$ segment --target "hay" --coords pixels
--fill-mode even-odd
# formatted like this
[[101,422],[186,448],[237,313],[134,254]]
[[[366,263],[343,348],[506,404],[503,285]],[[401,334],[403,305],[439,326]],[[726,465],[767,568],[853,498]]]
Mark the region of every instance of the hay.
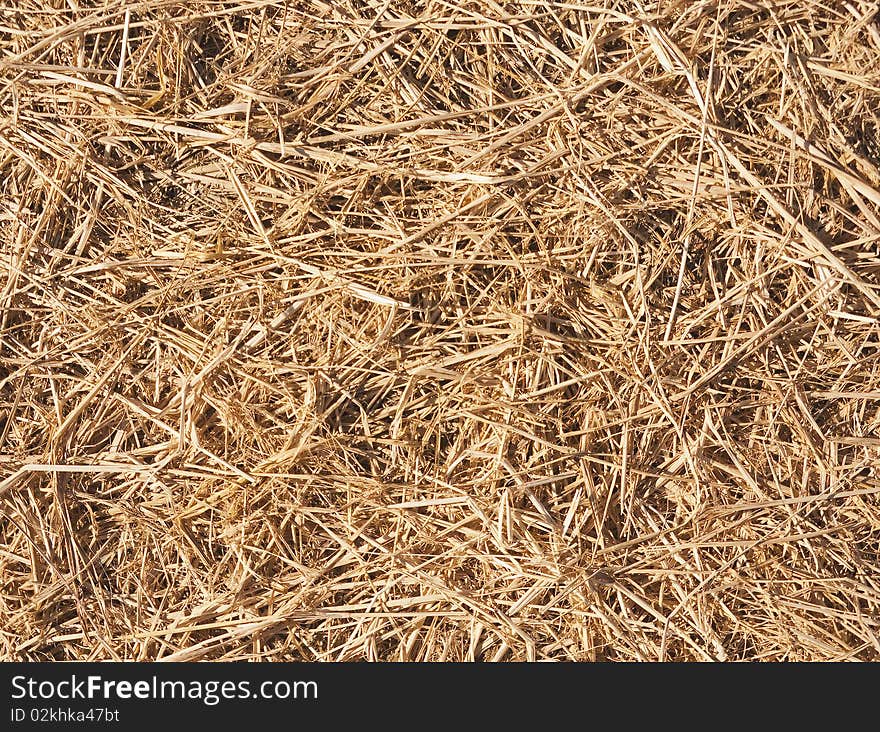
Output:
[[22,0],[0,9],[0,258],[0,513],[0,654],[4,659],[527,660],[873,660],[880,655],[880,27],[874,3],[783,0],[537,2],[478,0],[218,0],[214,2]]

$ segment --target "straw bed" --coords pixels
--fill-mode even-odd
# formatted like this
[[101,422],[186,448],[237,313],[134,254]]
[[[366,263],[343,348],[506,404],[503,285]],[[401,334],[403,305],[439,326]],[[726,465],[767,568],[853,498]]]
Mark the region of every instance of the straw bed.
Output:
[[871,1],[497,2],[490,0],[268,0],[216,2],[23,0],[0,7],[0,658],[7,660],[877,660],[880,654],[880,17]]

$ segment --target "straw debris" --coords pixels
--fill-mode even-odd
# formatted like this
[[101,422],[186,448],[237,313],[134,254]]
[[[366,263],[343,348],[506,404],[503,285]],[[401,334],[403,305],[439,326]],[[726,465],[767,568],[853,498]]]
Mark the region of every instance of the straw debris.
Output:
[[880,649],[880,21],[874,2],[707,0],[552,2],[475,0],[21,1],[0,8],[0,653],[5,660],[878,660]]

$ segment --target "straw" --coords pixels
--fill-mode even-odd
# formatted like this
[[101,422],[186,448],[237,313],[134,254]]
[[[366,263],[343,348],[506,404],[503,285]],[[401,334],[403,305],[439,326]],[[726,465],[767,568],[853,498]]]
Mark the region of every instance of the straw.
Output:
[[0,9],[0,658],[7,660],[804,661],[880,659],[880,20],[875,3],[863,1],[569,2],[430,0],[86,1],[69,4],[32,0]]

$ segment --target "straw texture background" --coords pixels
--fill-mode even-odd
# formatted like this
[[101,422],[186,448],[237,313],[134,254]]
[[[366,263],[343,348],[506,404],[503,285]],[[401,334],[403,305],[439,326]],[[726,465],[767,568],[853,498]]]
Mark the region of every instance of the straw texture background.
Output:
[[724,0],[590,3],[471,0],[273,0],[197,2],[20,0],[0,6],[0,655],[3,659],[338,660],[876,660],[880,647],[880,23],[874,2]]

